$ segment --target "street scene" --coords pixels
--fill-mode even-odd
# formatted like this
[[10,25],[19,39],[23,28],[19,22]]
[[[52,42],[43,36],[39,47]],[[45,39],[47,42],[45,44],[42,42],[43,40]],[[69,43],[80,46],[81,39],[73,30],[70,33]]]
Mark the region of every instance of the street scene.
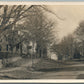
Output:
[[84,79],[84,5],[0,5],[0,79],[11,79],[37,79]]

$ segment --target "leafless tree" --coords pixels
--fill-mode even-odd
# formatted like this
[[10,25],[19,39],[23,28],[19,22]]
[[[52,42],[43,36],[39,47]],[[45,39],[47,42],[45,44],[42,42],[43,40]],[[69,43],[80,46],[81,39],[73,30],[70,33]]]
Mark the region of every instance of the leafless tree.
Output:
[[60,43],[56,44],[53,45],[52,48],[55,53],[56,51],[57,56],[58,54],[58,59],[61,60],[64,58],[64,60],[71,59],[73,58],[74,54],[75,44],[74,46],[75,42],[75,41],[72,35],[71,34],[67,36],[62,39]]
[[20,20],[24,18],[25,16],[24,15],[27,11],[33,7],[33,5],[29,6],[21,5],[10,5],[12,6],[7,5],[4,5],[0,6],[0,11],[1,9],[0,16],[0,32],[2,32],[7,29],[10,28],[14,27],[12,26],[14,25]]
[[[46,18],[46,16],[44,14],[43,8],[42,10],[39,6],[36,6],[31,9],[32,12],[31,16],[27,17],[25,21],[26,21],[25,26],[24,28],[29,31],[32,35],[32,39],[37,43],[37,51],[40,55],[41,57],[44,56],[42,52],[46,53],[47,51],[46,47],[47,49],[47,46],[50,46],[48,44],[52,43],[54,40],[55,39],[54,36],[53,32],[55,31],[53,31],[54,27],[54,22],[49,20],[50,19]],[[48,54],[44,55],[46,56]]]
[[75,33],[74,31],[75,37],[77,41],[78,45],[77,45],[79,48],[80,53],[83,55],[84,55],[84,21],[81,21],[79,24],[79,25],[75,31]]

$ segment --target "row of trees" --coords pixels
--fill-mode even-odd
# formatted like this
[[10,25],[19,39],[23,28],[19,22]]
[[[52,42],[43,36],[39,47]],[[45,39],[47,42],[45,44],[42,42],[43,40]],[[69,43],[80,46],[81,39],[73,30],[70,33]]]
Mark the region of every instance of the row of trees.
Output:
[[64,37],[61,41],[62,42],[57,43],[59,44],[55,44],[52,46],[52,50],[57,54],[59,60],[64,60],[76,58],[81,58],[79,57],[84,56],[84,21],[81,21],[79,24],[79,25],[76,29],[73,34],[69,34],[69,35]]
[[[29,5],[31,6],[23,5],[10,5],[12,6],[5,5],[1,5],[0,8],[0,36],[1,38],[4,34],[8,39],[8,41],[11,48],[11,51],[13,51],[14,46],[18,45],[16,44],[20,44],[25,40],[32,40],[33,44],[36,43],[37,45],[36,52],[37,50],[37,55],[41,56],[39,57],[43,57],[47,56],[47,48],[52,44],[53,44],[52,46],[52,50],[58,55],[58,59],[63,59],[61,58],[67,59],[71,59],[73,58],[75,53],[79,52],[82,56],[83,55],[84,43],[83,35],[84,29],[84,21],[81,22],[78,27],[74,33],[67,36],[62,39],[58,44],[54,43],[54,41],[56,37],[54,35],[54,26],[55,22],[51,20],[50,20],[46,17],[46,13],[50,13],[55,15],[58,19],[62,19],[56,15],[56,14],[49,10],[44,6],[38,5]],[[16,34],[16,31],[21,31],[19,32],[23,34]],[[21,50],[22,52],[22,47]]]
[[75,46],[75,42],[73,36],[71,34],[67,36],[62,39],[60,43],[56,44],[55,43],[52,47],[53,51],[55,51],[57,55],[59,60],[65,59],[64,60],[69,58],[72,59],[74,52]]
[[[5,5],[4,5],[0,6],[1,13],[0,16],[0,36],[3,37],[1,36],[5,35],[8,41],[11,48],[12,53],[13,51],[14,46],[18,45],[16,44],[20,44],[25,40],[32,40],[32,42],[37,44],[36,50],[38,55],[41,57],[46,57],[47,55],[47,48],[50,43],[51,45],[54,40],[54,32],[53,34],[54,30],[53,32],[54,26],[54,22],[50,20],[46,17],[46,13],[50,13],[55,15],[57,17],[54,13],[49,10],[44,6],[41,6],[37,5],[39,6],[33,5],[29,6],[23,5],[15,5],[11,6]],[[21,31],[19,32],[23,34],[18,35],[16,32],[17,31]]]

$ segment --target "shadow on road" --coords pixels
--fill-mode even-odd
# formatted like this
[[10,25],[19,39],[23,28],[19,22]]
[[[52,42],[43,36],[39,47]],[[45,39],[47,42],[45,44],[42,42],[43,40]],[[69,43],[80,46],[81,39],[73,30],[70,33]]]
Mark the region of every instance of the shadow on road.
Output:
[[52,68],[48,69],[50,68],[46,69],[40,69],[37,71],[48,72],[53,72],[57,71],[55,72],[60,71],[84,71],[84,67],[82,66],[75,66],[77,67],[73,66],[72,67],[68,67],[56,68]]

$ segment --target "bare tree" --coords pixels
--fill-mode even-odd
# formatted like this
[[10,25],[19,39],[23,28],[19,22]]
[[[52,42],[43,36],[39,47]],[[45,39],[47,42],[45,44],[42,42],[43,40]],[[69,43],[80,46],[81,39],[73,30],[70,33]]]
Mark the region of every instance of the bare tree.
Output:
[[84,21],[82,21],[78,24],[80,25],[78,26],[74,33],[75,35],[76,40],[78,44],[77,46],[79,47],[79,50],[82,55],[84,55]]
[[47,48],[48,44],[52,43],[54,40],[54,33],[53,35],[54,30],[53,32],[54,26],[54,22],[47,19],[49,18],[46,18],[46,15],[45,17],[44,13],[42,9],[41,10],[39,6],[35,6],[31,9],[32,13],[31,16],[27,17],[28,18],[24,21],[26,21],[25,26],[24,28],[29,31],[32,35],[33,40],[37,43],[37,53],[41,54],[40,55],[40,57],[44,56],[43,53],[46,53],[45,56],[47,55]]
[[29,6],[21,5],[14,5],[12,6],[4,5],[0,7],[1,12],[0,15],[0,31],[2,32],[7,29],[11,27],[11,29],[13,25],[14,25],[20,20],[24,18],[24,14],[31,8],[33,7],[33,5]]
[[60,43],[56,44],[53,45],[52,48],[53,51],[56,52],[57,56],[58,54],[58,59],[61,60],[64,58],[64,60],[71,59],[73,58],[74,54],[75,45],[75,41],[72,35],[71,34],[67,36],[62,39]]

